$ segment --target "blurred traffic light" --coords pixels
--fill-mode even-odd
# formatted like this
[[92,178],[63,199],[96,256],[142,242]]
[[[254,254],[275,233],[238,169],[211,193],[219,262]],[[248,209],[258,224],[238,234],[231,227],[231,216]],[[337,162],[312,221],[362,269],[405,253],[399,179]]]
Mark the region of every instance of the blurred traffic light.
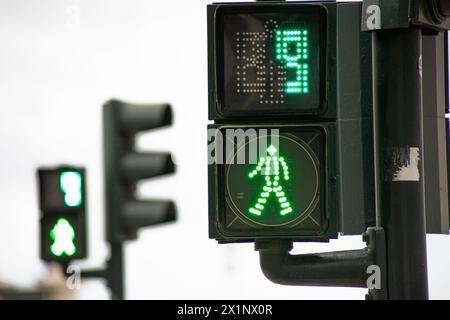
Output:
[[108,241],[118,243],[127,240],[136,238],[137,230],[141,227],[149,226],[176,220],[176,213],[173,201],[167,200],[136,200],[135,195],[136,183],[140,180],[168,174],[175,172],[175,166],[171,158],[171,154],[166,152],[136,152],[134,148],[135,136],[138,132],[172,125],[172,113],[170,105],[166,104],[150,105],[141,105],[131,104],[116,100],[111,100],[104,105],[104,151],[105,173],[107,233]]
[[372,123],[371,68],[362,67],[371,57],[370,35],[360,33],[361,17],[361,3],[316,2],[312,3],[262,2],[252,3],[223,3],[208,5],[209,117],[215,123],[208,125],[210,142],[214,145],[215,161],[209,163],[209,223],[210,237],[222,242],[252,241],[261,238],[285,238],[301,241],[323,241],[337,237],[338,231],[347,234],[360,234],[374,223],[373,174],[373,158],[365,155],[373,154]]
[[41,217],[40,216],[41,248],[41,259],[48,261],[55,261],[66,263],[73,259],[80,259],[86,257],[87,236],[86,225],[86,211],[85,170],[82,168],[65,166],[56,168],[41,168],[38,170],[39,186],[39,194]]

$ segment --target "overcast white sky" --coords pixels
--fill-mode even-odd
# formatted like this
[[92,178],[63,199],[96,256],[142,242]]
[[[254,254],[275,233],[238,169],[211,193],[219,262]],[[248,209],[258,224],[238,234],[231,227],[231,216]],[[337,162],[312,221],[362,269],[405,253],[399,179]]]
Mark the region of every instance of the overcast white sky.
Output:
[[[31,286],[45,274],[46,266],[38,258],[38,211],[35,169],[39,166],[64,163],[86,166],[88,171],[89,235],[90,258],[80,264],[85,267],[100,266],[108,255],[108,248],[104,240],[101,123],[101,104],[112,97],[134,102],[171,102],[175,112],[175,126],[143,136],[139,140],[140,148],[155,150],[171,150],[178,161],[178,172],[176,176],[142,184],[138,192],[143,196],[175,199],[179,209],[179,220],[176,224],[144,230],[138,240],[126,245],[126,281],[127,297],[134,299],[193,299],[197,298],[264,299],[363,299],[366,289],[286,287],[272,284],[261,273],[257,254],[251,244],[219,245],[208,239],[207,228],[206,128],[207,120],[206,25],[206,1],[192,0],[155,1],[141,0],[18,0],[12,1],[0,0],[0,179],[0,279],[24,286]],[[450,238],[441,236],[428,236],[430,292],[431,298],[450,298],[450,253]],[[363,247],[360,237],[344,237],[329,244],[296,244],[296,252],[328,251]],[[78,298],[108,298],[108,292],[101,281],[92,280],[84,283]],[[79,20],[73,18],[79,12]]]

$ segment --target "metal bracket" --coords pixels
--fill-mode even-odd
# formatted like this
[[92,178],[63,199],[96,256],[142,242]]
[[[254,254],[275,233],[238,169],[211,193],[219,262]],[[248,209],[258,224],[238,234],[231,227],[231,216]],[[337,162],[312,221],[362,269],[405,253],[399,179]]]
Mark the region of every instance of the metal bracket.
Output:
[[[290,255],[289,251],[294,247],[292,241],[288,240],[273,239],[255,240],[255,250],[259,251],[261,268],[265,276],[274,283],[285,285],[312,286],[365,287],[370,287],[367,299],[386,299],[386,268],[384,232],[382,228],[369,228],[363,236],[363,240],[369,245],[365,248],[358,250],[341,251],[310,254]],[[372,288],[368,280],[371,276],[372,269],[377,273],[374,277],[381,277],[374,282],[378,285]]]

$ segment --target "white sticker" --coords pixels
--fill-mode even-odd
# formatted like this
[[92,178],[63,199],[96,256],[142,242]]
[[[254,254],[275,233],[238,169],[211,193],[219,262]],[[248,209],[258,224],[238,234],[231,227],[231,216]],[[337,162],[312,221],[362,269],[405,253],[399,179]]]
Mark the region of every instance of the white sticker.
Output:
[[420,181],[419,165],[420,157],[420,149],[417,147],[410,147],[409,150],[409,159],[406,164],[399,167],[393,174],[392,181]]

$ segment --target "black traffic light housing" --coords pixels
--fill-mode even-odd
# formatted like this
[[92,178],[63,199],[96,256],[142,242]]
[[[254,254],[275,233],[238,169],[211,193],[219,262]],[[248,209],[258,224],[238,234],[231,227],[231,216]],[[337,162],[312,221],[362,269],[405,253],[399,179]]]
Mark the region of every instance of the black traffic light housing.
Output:
[[105,279],[110,290],[112,299],[125,299],[124,266],[124,241],[136,239],[138,230],[143,227],[174,221],[176,217],[176,210],[174,202],[170,200],[142,200],[135,198],[136,185],[140,180],[157,177],[175,172],[175,165],[172,160],[170,152],[139,152],[135,151],[136,134],[140,132],[172,125],[172,111],[169,104],[133,104],[113,99],[103,104],[103,135],[106,229],[106,237],[110,247],[110,255],[105,267],[81,271],[83,277],[101,278]]
[[38,168],[39,197],[40,219],[40,257],[45,261],[53,261],[65,264],[72,260],[85,258],[87,256],[86,201],[86,192],[85,169],[80,167],[68,166]]
[[[373,175],[372,104],[371,46],[370,35],[360,32],[361,18],[361,3],[309,2],[257,2],[244,3],[213,4],[208,6],[208,34],[209,118],[215,122],[208,126],[209,130],[217,130],[225,142],[227,128],[248,129],[278,128],[287,135],[296,136],[299,130],[318,130],[323,132],[321,149],[324,155],[316,154],[321,166],[320,200],[316,203],[322,213],[322,223],[314,229],[288,223],[283,227],[256,226],[239,212],[231,199],[237,196],[245,198],[248,194],[231,195],[226,185],[226,172],[229,164],[209,163],[209,223],[210,237],[222,242],[252,241],[263,238],[286,238],[298,241],[326,241],[337,236],[338,232],[345,234],[360,234],[375,223],[373,190],[374,186]],[[307,62],[309,74],[316,74],[307,80],[308,94],[318,88],[310,99],[299,95],[280,101],[275,94],[270,95],[276,87],[294,81],[295,74],[283,69],[277,56],[278,45],[283,46],[286,39],[288,55],[292,53],[291,38],[284,38],[301,31],[307,31]],[[232,210],[239,223],[252,227],[241,230],[231,230],[226,218]],[[278,68],[286,72],[284,78],[275,72],[267,73]],[[294,196],[299,202],[302,197],[299,185]],[[215,147],[215,152],[228,153],[223,147]],[[215,134],[208,134],[210,144],[215,142]],[[241,179],[240,184],[243,189],[247,182]],[[281,39],[277,40],[277,31],[281,32]],[[302,166],[296,163],[298,171]],[[246,62],[242,62],[245,53]]]
[[169,104],[148,105],[130,104],[117,100],[110,100],[104,106],[103,112],[104,120],[104,147],[107,235],[108,241],[119,243],[126,240],[135,239],[139,228],[176,220],[175,205],[171,200],[135,200],[135,193],[136,183],[140,180],[173,173],[176,169],[170,153],[160,152],[138,152],[134,151],[135,135],[139,132],[164,127],[172,124],[172,112]]
[[[279,139],[280,159],[284,158],[289,171],[289,178],[286,182],[280,175],[280,185],[284,188],[282,196],[291,204],[295,214],[277,215],[280,210],[279,204],[269,198],[267,202],[257,196],[265,187],[262,175],[252,175],[252,171],[259,163],[248,163],[241,165],[236,165],[240,153],[235,150],[227,150],[227,144],[223,144],[223,150],[215,150],[225,155],[225,159],[235,158],[232,163],[224,162],[209,166],[210,187],[209,192],[209,223],[210,237],[223,242],[244,242],[262,238],[284,238],[297,240],[320,241],[336,237],[338,220],[331,213],[337,210],[335,200],[337,191],[335,159],[335,143],[327,143],[327,139],[335,141],[336,126],[332,123],[324,124],[296,125],[289,124],[267,125],[212,125],[208,127],[226,139],[231,139],[226,130],[255,130],[255,135],[249,138],[245,143],[267,139],[275,138]],[[256,199],[263,201],[266,212],[258,216],[248,214],[248,210],[254,210]],[[298,199],[298,203],[294,204],[291,197]],[[298,189],[304,190],[301,194],[295,194]],[[278,130],[276,137],[271,130]],[[296,163],[302,163],[301,169]],[[250,180],[248,174],[254,176]],[[326,177],[331,177],[324,183]]]
[[[285,3],[245,3],[213,4],[207,6],[208,22],[208,41],[209,119],[217,121],[229,121],[258,119],[258,121],[277,119],[281,120],[291,116],[307,119],[336,119],[336,89],[328,84],[336,80],[335,69],[327,67],[336,63],[335,38],[336,27],[334,19],[336,6],[330,3]],[[309,70],[308,78],[309,94],[302,96],[290,96],[279,91],[278,85],[290,70],[281,70],[272,65],[266,65],[269,60],[275,60],[268,56],[267,50],[277,45],[276,40],[266,45],[266,35],[263,31],[269,28],[268,37],[275,37],[274,31],[277,26],[270,19],[275,16],[284,19],[301,19],[308,22],[303,26],[307,32],[316,33],[310,38],[311,44],[308,60],[314,67]],[[248,65],[257,63],[254,59],[255,54],[261,57],[256,73],[252,75],[246,74],[245,68],[250,69]],[[273,82],[274,86],[262,90],[264,83]],[[231,41],[237,41],[241,48],[233,48]],[[241,31],[253,27],[260,32]],[[241,93],[251,93],[248,98],[241,98]],[[252,52],[242,52],[252,44]],[[283,27],[289,29],[291,25],[287,23]],[[238,72],[232,68],[241,68]]]

